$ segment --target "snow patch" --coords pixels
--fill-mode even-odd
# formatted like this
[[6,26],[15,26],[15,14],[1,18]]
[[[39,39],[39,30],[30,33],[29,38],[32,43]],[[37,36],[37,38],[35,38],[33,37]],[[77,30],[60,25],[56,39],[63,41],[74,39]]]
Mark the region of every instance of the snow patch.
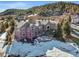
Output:
[[7,35],[7,32],[3,33],[0,37],[0,40],[5,40]]
[[65,52],[55,47],[51,50],[49,50],[46,52],[46,56],[55,57],[60,57],[58,56],[65,57],[69,57],[67,56],[71,57],[75,57],[73,55]]
[[[67,43],[61,42],[56,40],[52,40],[50,41],[37,43],[34,45],[33,45],[29,43],[23,43],[15,41],[13,42],[11,47],[8,53],[10,55],[20,55],[22,57],[27,56],[32,57],[39,56],[43,56],[44,55],[45,56],[47,51],[50,50],[51,50],[55,47],[61,50],[61,51],[65,51],[62,53],[66,52],[64,53],[70,54],[76,56],[79,56],[79,55],[76,55],[75,51],[76,52],[78,50],[79,50],[79,49],[78,49],[77,49],[71,45]],[[62,56],[61,54],[60,56]]]

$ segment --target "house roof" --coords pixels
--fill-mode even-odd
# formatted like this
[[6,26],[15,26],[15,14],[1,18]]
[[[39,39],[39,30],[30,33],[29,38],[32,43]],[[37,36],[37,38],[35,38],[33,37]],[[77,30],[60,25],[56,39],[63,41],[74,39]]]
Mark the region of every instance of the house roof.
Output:
[[28,19],[37,20],[42,20],[43,19],[50,20],[59,21],[56,19],[58,19],[62,16],[53,16],[47,17],[36,15],[37,16],[32,16],[28,17]]
[[27,26],[29,23],[25,21],[20,21],[17,26],[17,28],[21,28],[22,26],[26,24]]

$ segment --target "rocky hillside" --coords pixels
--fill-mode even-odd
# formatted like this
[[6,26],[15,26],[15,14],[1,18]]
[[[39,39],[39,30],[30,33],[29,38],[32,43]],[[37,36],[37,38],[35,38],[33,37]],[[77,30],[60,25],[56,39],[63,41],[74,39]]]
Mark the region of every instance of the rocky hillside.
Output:
[[73,14],[75,14],[73,13],[79,14],[79,5],[74,3],[68,2],[54,2],[56,3],[51,3],[40,6],[33,7],[26,10],[21,10],[23,9],[19,10],[21,9],[9,9],[1,13],[1,15],[11,15],[15,14],[15,15],[20,13],[27,14],[32,14],[36,13],[40,15],[47,16],[56,15],[60,15],[64,12],[70,13],[69,12]]

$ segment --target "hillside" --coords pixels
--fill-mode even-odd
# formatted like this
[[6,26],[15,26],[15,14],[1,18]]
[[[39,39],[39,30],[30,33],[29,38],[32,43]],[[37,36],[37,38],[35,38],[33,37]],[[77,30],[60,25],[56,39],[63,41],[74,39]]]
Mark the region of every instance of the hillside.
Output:
[[64,12],[69,12],[75,14],[73,13],[79,14],[79,5],[77,4],[72,3],[68,2],[56,2],[58,3],[53,3],[44,5],[42,6],[34,7],[30,9],[33,13],[37,12],[38,13],[41,15],[47,15],[45,16],[56,15],[60,15]]
[[32,14],[36,13],[40,15],[47,16],[56,15],[60,15],[64,12],[69,12],[73,14],[75,14],[73,13],[79,14],[79,5],[74,3],[68,2],[58,2],[54,3],[51,3],[43,5],[30,8],[26,10],[21,10],[23,9],[19,10],[21,9],[10,9],[6,10],[0,14],[5,15],[10,15],[15,14],[15,15],[20,13],[27,14]]
[[26,11],[27,10],[19,9],[8,9],[4,11],[5,12],[0,13],[0,15],[16,15],[22,13],[24,14]]

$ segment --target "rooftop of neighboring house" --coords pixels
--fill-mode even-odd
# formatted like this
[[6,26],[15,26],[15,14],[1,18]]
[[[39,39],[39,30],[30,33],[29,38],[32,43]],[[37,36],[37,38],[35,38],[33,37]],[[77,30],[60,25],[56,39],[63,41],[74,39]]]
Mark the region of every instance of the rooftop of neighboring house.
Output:
[[28,15],[28,17],[35,16],[38,14],[30,14],[32,15]]
[[29,23],[29,22],[24,21],[20,21],[17,25],[17,28],[21,28],[23,25],[27,25],[28,27]]

